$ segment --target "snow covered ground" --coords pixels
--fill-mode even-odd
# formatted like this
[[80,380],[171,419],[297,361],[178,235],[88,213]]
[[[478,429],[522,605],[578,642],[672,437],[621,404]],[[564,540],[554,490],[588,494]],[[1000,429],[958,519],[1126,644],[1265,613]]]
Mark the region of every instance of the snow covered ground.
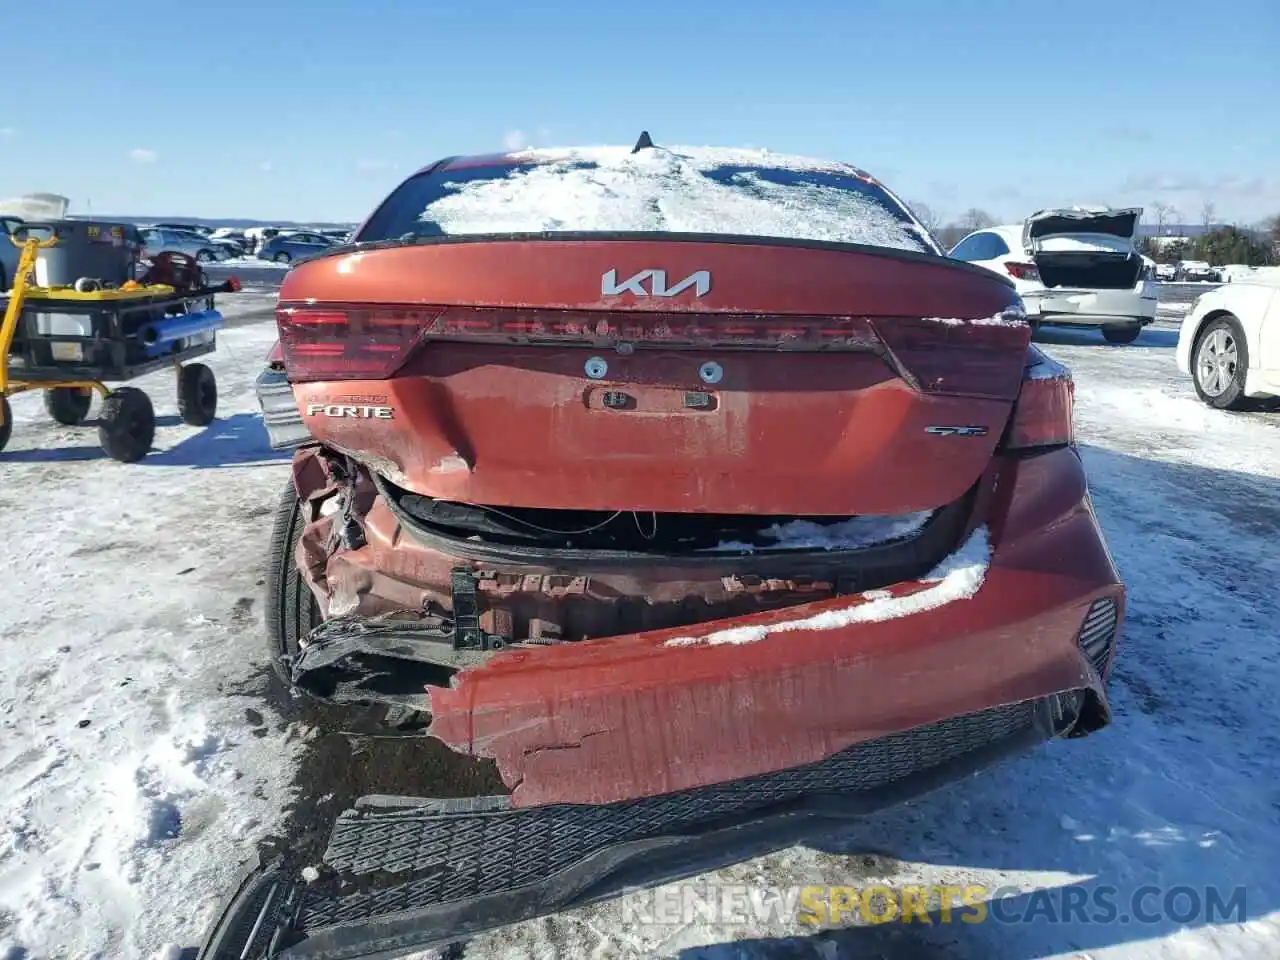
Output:
[[[1130,609],[1113,684],[1114,726],[1083,741],[1057,743],[873,820],[814,849],[795,849],[697,879],[690,890],[791,890],[815,884],[975,884],[1004,888],[1005,917],[1037,905],[1034,889],[1073,885],[1125,907],[1144,884],[1244,891],[1246,922],[1052,922],[1043,911],[1024,922],[853,925],[820,934],[784,908],[770,917],[653,924],[645,911],[667,894],[644,894],[485,935],[467,946],[467,958],[679,957],[688,960],[767,957],[1016,960],[1034,958],[1280,958],[1280,668],[1280,553],[1280,413],[1222,414],[1202,406],[1173,366],[1176,331],[1165,321],[1127,347],[1106,346],[1095,331],[1044,330],[1044,348],[1076,376],[1078,433],[1100,519],[1130,591]],[[0,615],[0,797],[0,958],[145,958],[197,938],[251,844],[277,827],[291,796],[291,773],[307,754],[306,733],[276,717],[261,696],[260,583],[271,508],[288,469],[268,452],[250,387],[273,332],[271,324],[248,322],[225,330],[213,362],[223,394],[220,421],[206,431],[179,424],[167,374],[146,382],[163,420],[152,456],[129,467],[102,458],[93,429],[54,427],[33,395],[15,400],[15,435],[0,462],[0,507],[9,537]],[[249,321],[270,302],[262,297],[236,315]]]
[[[243,845],[277,824],[287,800],[298,736],[265,710],[253,669],[264,660],[259,624],[262,565],[271,516],[271,492],[286,482],[287,463],[270,453],[250,388],[274,333],[271,324],[226,329],[212,361],[221,389],[219,420],[208,430],[187,427],[177,418],[172,375],[165,372],[137,382],[149,391],[160,419],[155,451],[141,464],[125,465],[104,458],[93,425],[66,429],[46,419],[38,393],[13,398],[14,432],[0,460],[0,511],[7,538],[0,615],[0,816],[0,958],[128,958],[149,956],[167,943],[190,942],[232,880]],[[257,304],[242,300],[224,308],[231,319]]]

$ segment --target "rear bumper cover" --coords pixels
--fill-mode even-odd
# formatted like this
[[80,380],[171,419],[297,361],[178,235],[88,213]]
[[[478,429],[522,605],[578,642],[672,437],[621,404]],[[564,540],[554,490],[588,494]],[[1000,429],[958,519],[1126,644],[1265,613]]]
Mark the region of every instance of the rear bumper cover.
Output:
[[1038,316],[1042,322],[1067,324],[1096,325],[1127,323],[1149,324],[1155,321],[1158,308],[1158,299],[1152,285],[1144,283],[1137,289],[1109,290],[1056,290],[1044,289],[1022,295],[1029,315]]
[[[715,869],[822,836],[859,817],[923,793],[1072,729],[1082,697],[1061,696],[989,709],[850,747],[814,764],[662,796],[602,806],[553,805],[518,811],[503,797],[453,801],[372,797],[339,817],[324,857],[325,875],[309,886],[278,862],[250,870],[207,934],[198,960],[252,960],[388,958],[447,944],[492,929]],[[344,895],[335,892],[345,881],[361,892]]]
[[[1094,517],[1077,452],[1063,449],[1001,462],[985,510],[994,547],[984,581],[973,596],[894,619],[774,633],[747,643],[669,645],[667,641],[691,634],[689,627],[527,650],[511,650],[455,675],[450,688],[428,687],[433,721],[429,732],[460,753],[495,759],[517,807],[554,803],[605,803],[687,789],[816,762],[855,744],[997,706],[1087,689],[1097,707],[1095,727],[1108,722],[1103,675],[1110,659],[1091,661],[1080,646],[1081,629],[1096,603],[1110,603],[1122,621],[1124,592]],[[851,597],[841,597],[699,626],[694,635],[718,630],[763,627],[848,608]],[[896,584],[895,595],[924,585]]]
[[[665,640],[689,628],[507,652],[457,674],[451,689],[431,688],[432,733],[460,752],[495,758],[512,795],[452,801],[369,797],[337,819],[319,880],[307,884],[279,862],[250,871],[209,932],[200,959],[390,958],[463,939],[483,931],[722,867],[827,834],[844,823],[956,780],[1051,737],[1084,735],[1108,722],[1105,685],[1123,612],[1124,594],[1094,518],[1077,452],[1063,449],[999,462],[983,510],[994,548],[984,583],[970,598],[885,622],[775,634],[744,644],[666,646]],[[751,625],[820,612],[847,598],[734,619],[729,626]]]

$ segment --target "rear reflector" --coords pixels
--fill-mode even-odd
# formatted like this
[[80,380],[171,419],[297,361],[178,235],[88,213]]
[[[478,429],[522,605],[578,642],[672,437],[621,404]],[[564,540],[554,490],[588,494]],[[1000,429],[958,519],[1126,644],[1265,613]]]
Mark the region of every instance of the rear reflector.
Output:
[[1111,662],[1118,625],[1118,610],[1115,600],[1109,597],[1096,599],[1090,607],[1079,634],[1079,646],[1101,676],[1106,674]]
[[1054,376],[1036,376],[1037,366],[1030,367],[1031,376],[1024,379],[1006,435],[1004,447],[1011,449],[1042,448],[1068,445],[1073,442],[1073,410],[1074,382],[1064,368],[1054,364]]
[[1040,278],[1038,267],[1034,263],[1006,262],[1005,265],[1007,272],[1012,276],[1017,279],[1039,282]]

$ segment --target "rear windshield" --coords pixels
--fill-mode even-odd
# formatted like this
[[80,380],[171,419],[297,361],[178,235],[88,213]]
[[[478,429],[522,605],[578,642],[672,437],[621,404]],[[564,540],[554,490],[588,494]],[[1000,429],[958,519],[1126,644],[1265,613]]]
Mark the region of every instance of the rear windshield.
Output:
[[355,239],[360,242],[454,235],[566,232],[664,232],[738,235],[866,244],[920,252],[936,252],[932,242],[887,191],[840,165],[751,151],[649,149],[636,154],[618,147],[575,151],[530,151],[496,163],[419,174],[405,182],[386,200]]

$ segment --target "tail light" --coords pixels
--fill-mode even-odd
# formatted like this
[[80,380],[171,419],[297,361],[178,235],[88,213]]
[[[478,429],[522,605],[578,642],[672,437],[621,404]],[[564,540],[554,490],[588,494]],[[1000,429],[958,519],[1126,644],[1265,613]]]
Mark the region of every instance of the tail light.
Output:
[[1007,272],[1016,279],[1038,282],[1040,281],[1040,276],[1037,265],[1033,263],[1017,262],[1010,261],[1005,263]]
[[349,309],[328,307],[321,309],[287,307],[276,310],[283,358],[291,380],[383,379],[390,376],[407,361],[427,332],[425,326],[437,318],[443,309],[403,311],[359,308]]
[[1073,443],[1073,410],[1074,384],[1068,369],[1034,350],[1035,360],[1024,370],[1024,378],[1004,440],[1004,447],[1008,449],[1022,449],[1064,446]]

